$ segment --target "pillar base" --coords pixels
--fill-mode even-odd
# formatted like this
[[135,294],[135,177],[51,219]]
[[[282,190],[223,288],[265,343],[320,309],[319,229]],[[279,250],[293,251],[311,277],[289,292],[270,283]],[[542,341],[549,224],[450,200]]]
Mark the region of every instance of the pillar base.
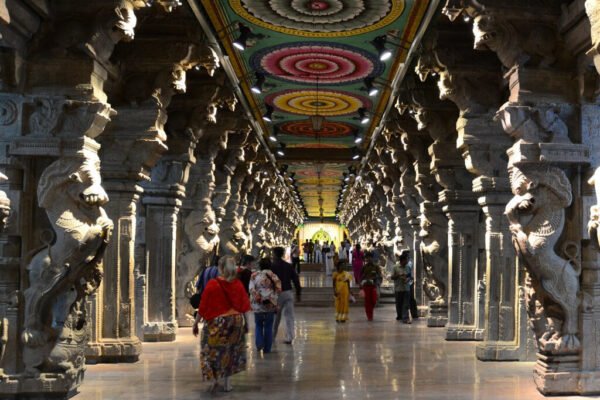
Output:
[[448,341],[479,341],[483,340],[484,329],[479,329],[473,326],[459,326],[455,325],[447,327],[446,338],[444,338]]
[[148,342],[164,342],[175,341],[176,337],[176,333],[178,326],[177,321],[172,321],[170,322],[149,322],[144,324],[142,328],[143,336],[143,341]]
[[548,395],[590,395],[600,393],[600,371],[578,371],[580,360],[579,354],[549,355],[551,354],[537,353],[538,360],[533,373],[534,381],[541,394]]
[[[511,342],[495,342],[492,341],[488,342],[484,342],[477,345],[476,350],[476,356],[478,360],[483,361],[526,361],[527,357],[519,345]],[[534,361],[533,359],[528,361]]]
[[65,400],[75,395],[78,387],[83,381],[84,377],[84,370],[80,369],[76,375],[61,373],[44,373],[35,377],[22,375],[4,375],[0,369],[0,397],[4,400],[22,400],[26,399],[45,400]]
[[446,304],[440,304],[430,303],[429,308],[429,315],[427,318],[427,327],[445,327],[448,321],[448,308]]
[[136,337],[131,338],[117,339],[103,339],[98,342],[89,342],[86,349],[86,364],[105,363],[130,363],[138,361],[142,348],[141,341]]

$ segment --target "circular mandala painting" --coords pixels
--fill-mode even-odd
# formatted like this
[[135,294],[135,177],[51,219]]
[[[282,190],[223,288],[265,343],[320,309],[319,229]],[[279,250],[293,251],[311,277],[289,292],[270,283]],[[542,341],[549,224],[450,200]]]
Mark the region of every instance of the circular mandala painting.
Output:
[[350,46],[331,43],[294,43],[265,48],[252,55],[250,63],[255,70],[260,70],[278,79],[294,82],[332,84],[346,84],[359,81],[369,76],[377,76],[383,73],[385,65],[370,53],[364,50]]
[[[295,136],[308,137],[314,137],[318,134],[321,137],[326,138],[347,137],[353,135],[357,128],[349,124],[340,122],[328,121],[323,122],[321,130],[317,132],[314,131],[310,120],[304,120],[302,121],[296,121],[286,122],[278,125],[279,130],[281,133]],[[329,146],[334,148],[334,145]]]
[[250,22],[264,28],[293,35],[309,37],[337,37],[361,34],[377,30],[390,24],[402,15],[405,7],[404,0],[230,0],[230,4],[233,10],[239,15]]
[[289,90],[268,95],[264,102],[284,112],[308,116],[317,114],[324,116],[339,116],[352,114],[362,107],[371,108],[370,101],[362,96],[358,96],[348,92],[325,90]]

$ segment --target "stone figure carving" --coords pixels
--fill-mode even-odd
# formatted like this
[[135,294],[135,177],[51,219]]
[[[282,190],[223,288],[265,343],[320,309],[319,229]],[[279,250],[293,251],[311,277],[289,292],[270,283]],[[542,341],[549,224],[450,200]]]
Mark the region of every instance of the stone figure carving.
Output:
[[[202,208],[192,210],[183,223],[184,235],[183,249],[178,258],[177,267],[176,291],[177,295],[177,309],[178,313],[182,313],[186,310],[192,311],[189,305],[189,297],[194,293],[188,293],[187,289],[189,284],[198,274],[202,266],[206,265],[209,260],[211,254],[215,251],[219,244],[219,227],[216,223],[215,213],[209,203],[205,203]],[[179,320],[185,319],[185,315],[179,315]]]
[[585,5],[586,13],[590,21],[591,28],[590,32],[592,41],[592,48],[588,51],[587,55],[593,57],[594,63],[597,71],[600,73],[600,51],[600,5],[597,0],[586,0]]
[[73,380],[81,378],[84,359],[84,348],[88,338],[88,331],[85,298],[96,290],[102,278],[100,263],[114,225],[101,206],[108,201],[108,196],[102,187],[99,169],[99,159],[95,153],[84,150],[76,157],[64,157],[52,163],[41,176],[38,187],[38,205],[45,209],[55,234],[55,241],[33,255],[28,267],[30,286],[24,293],[25,302],[24,329],[22,336],[24,347],[23,360],[27,373],[35,375],[41,372],[64,372]]
[[495,115],[501,122],[504,130],[512,137],[527,143],[572,143],[568,135],[568,128],[556,110],[551,107],[535,107],[523,106],[512,103],[505,103]]
[[446,222],[445,218],[442,214],[437,212],[426,211],[421,213],[420,218],[420,230],[419,235],[421,239],[420,248],[425,269],[425,277],[423,283],[423,289],[430,299],[440,304],[446,304],[445,293],[445,283],[440,280],[435,274],[447,267],[447,261],[444,256],[447,241],[446,230]]
[[[139,105],[149,101],[153,101],[157,104],[159,108],[166,108],[169,104],[174,94],[186,92],[186,71],[183,64],[175,63],[159,71],[152,81],[147,75],[143,74],[134,75],[129,77],[126,82],[123,95],[126,102],[133,106]],[[159,121],[163,126],[165,121]]]
[[[135,34],[134,30],[137,24],[137,18],[134,10],[148,6],[151,2],[147,0],[122,0],[117,6],[109,10],[99,12],[95,17],[95,21],[68,20],[56,25],[58,29],[51,35],[47,35],[60,48],[66,49],[76,47],[80,47],[85,51],[92,54],[102,61],[107,62],[112,54],[116,44],[122,41],[130,41],[134,39]],[[49,48],[48,43],[41,43],[40,49],[44,51]]]
[[455,103],[460,111],[460,115],[464,117],[470,117],[485,114],[491,110],[495,110],[500,102],[500,86],[497,82],[479,79],[473,80],[468,77],[457,74],[452,74],[447,70],[443,70],[439,72],[439,79],[437,84],[440,94],[439,96],[441,100],[449,100]]
[[[7,220],[10,214],[10,208],[11,202],[7,195],[4,191],[0,190],[0,233],[3,232],[6,225]],[[0,184],[8,180],[8,177],[2,173],[0,173]]]
[[245,254],[247,250],[246,248],[247,240],[241,219],[236,217],[231,224],[231,225],[224,227],[222,235],[221,248],[221,254],[228,255],[241,255]]
[[555,252],[555,247],[564,227],[565,219],[565,210],[572,202],[571,185],[565,173],[557,167],[536,165],[529,166],[513,167],[511,175],[511,185],[514,196],[506,206],[505,213],[508,218],[515,248],[517,252],[522,258],[532,278],[532,287],[539,309],[533,314],[542,315],[546,323],[543,331],[537,330],[536,335],[543,350],[558,352],[579,349],[578,331],[579,283],[581,268],[574,252],[568,253],[569,259],[562,258]]
[[423,291],[432,302],[440,304],[445,304],[445,285],[440,281],[436,278],[433,272],[433,267],[430,265],[425,265],[425,274],[422,285],[423,287]]
[[548,67],[556,62],[556,40],[554,32],[550,29],[542,26],[529,26],[526,34],[520,32],[509,22],[499,17],[487,13],[483,13],[475,17],[473,24],[474,48],[479,50],[488,49],[495,52],[503,65],[508,69],[516,65],[530,65]]
[[209,46],[202,46],[199,50],[198,59],[197,61],[199,66],[203,67],[207,72],[210,77],[213,77],[215,72],[220,66],[220,62],[217,54],[213,48]]
[[591,239],[597,242],[597,245],[600,246],[600,168],[596,168],[596,169],[592,177],[588,181],[589,185],[594,185],[597,204],[590,207],[590,221],[588,221],[588,231]]

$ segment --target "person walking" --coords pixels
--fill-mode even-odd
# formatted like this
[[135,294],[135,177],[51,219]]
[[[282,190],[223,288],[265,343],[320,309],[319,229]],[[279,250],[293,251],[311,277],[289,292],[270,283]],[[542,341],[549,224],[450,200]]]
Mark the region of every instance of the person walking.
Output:
[[295,336],[294,319],[294,299],[292,291],[292,283],[295,288],[298,302],[301,297],[301,288],[298,275],[291,265],[283,260],[284,249],[281,247],[275,247],[273,250],[273,257],[272,270],[277,276],[281,282],[282,291],[278,298],[278,308],[274,324],[274,331],[273,338],[277,338],[278,329],[283,315],[286,333],[284,343],[288,344],[292,344]]
[[350,284],[352,280],[352,275],[345,270],[346,263],[340,260],[336,265],[336,272],[333,273],[332,278],[335,300],[336,322],[344,323],[348,320],[349,306],[351,298]]
[[409,309],[412,321],[419,318],[418,311],[418,307],[415,296],[415,272],[413,267],[412,260],[410,260],[410,251],[406,249],[401,252],[401,258],[405,253],[408,260],[408,266],[411,271],[411,280],[409,298]]
[[348,257],[344,243],[345,242],[341,242],[340,245],[338,253],[338,257],[339,261],[344,261],[345,263],[348,259]]
[[258,351],[263,351],[263,353],[271,353],[273,338],[273,325],[275,316],[277,309],[278,297],[282,290],[281,282],[275,273],[271,271],[272,265],[271,260],[267,258],[262,258],[259,263],[259,271],[253,272],[250,282],[250,300],[255,322],[255,344]]
[[352,253],[352,265],[354,276],[355,282],[358,286],[361,281],[361,274],[363,266],[364,260],[364,252],[361,251],[361,246],[357,243]]
[[376,284],[377,280],[380,276],[380,270],[378,266],[374,264],[371,253],[367,252],[365,255],[365,263],[361,272],[361,290],[363,291],[365,300],[364,305],[366,314],[368,321],[372,321],[374,308],[377,302],[377,291]]
[[315,245],[312,240],[313,239],[310,239],[309,244],[309,263],[313,263],[314,261],[314,257]]
[[210,390],[213,394],[221,390],[227,392],[232,390],[230,379],[231,376],[246,369],[246,351],[245,336],[250,308],[249,298],[240,280],[236,278],[236,264],[233,257],[229,256],[221,258],[219,262],[219,276],[207,282],[193,327],[193,336],[198,336],[200,319],[204,320],[201,338],[200,362],[202,371],[202,376],[205,381],[213,381]]
[[402,253],[399,258],[399,262],[393,267],[393,271],[390,278],[394,283],[396,314],[396,320],[401,320],[405,323],[410,324],[411,322],[409,315],[410,292],[410,288],[412,281],[412,269],[408,261],[408,253]]
[[300,274],[300,250],[296,240],[295,239],[292,243],[290,251],[290,258],[291,256],[292,265],[298,274]]
[[254,265],[256,260],[254,256],[250,255],[243,255],[241,261],[240,266],[237,270],[237,277],[242,283],[248,294],[249,292],[249,285],[252,273],[253,273]]
[[304,260],[305,263],[309,262],[309,243],[307,238],[303,244],[303,249],[302,247],[303,252],[303,256]]
[[319,241],[316,241],[314,247],[314,263],[320,264],[321,262],[322,264],[322,249],[321,245]]

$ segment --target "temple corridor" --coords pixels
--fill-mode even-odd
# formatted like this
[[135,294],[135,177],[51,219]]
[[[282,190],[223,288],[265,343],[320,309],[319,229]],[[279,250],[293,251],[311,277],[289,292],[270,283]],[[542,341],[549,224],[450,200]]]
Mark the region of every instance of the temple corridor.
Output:
[[[534,399],[551,396],[600,395],[600,0],[0,0],[0,400],[204,399],[202,378],[216,395],[239,399]],[[243,331],[253,319],[263,324],[256,347],[269,354],[274,321],[293,327],[291,307],[297,303],[297,326],[278,338],[275,353],[260,358],[252,345],[247,370]],[[379,299],[374,323],[366,323]]]

